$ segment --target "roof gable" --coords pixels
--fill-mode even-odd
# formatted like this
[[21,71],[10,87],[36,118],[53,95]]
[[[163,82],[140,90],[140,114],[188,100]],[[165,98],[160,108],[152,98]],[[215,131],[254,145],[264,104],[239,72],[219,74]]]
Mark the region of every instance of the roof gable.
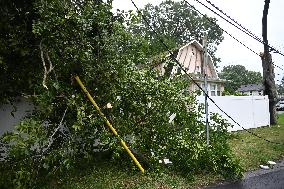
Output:
[[[199,60],[201,64],[200,66],[203,68],[203,46],[196,40],[194,40],[190,42],[178,49],[178,52],[176,56],[174,57],[184,66],[188,63],[188,64],[192,64],[193,63],[189,61],[191,60],[186,60],[190,62],[187,62],[186,63],[185,57],[183,60],[181,53],[182,55],[182,52],[186,51],[186,55],[191,53],[191,49],[189,49],[190,45],[191,47],[195,47],[199,52],[200,56]],[[218,79],[217,71],[216,70],[214,65],[213,64],[212,58],[208,53],[207,56],[207,65],[211,73],[212,77]],[[191,71],[190,73],[192,73]]]
[[196,40],[194,40],[190,42],[178,49],[181,50],[189,46],[190,45],[194,45],[198,50],[203,51],[203,46]]

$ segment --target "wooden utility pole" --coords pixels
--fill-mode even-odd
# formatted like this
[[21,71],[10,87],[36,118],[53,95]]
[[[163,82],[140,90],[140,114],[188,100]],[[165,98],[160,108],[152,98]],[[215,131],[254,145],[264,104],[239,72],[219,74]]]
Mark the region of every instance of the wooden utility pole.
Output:
[[263,70],[263,79],[264,91],[264,95],[268,95],[269,101],[270,122],[270,124],[275,124],[277,123],[276,114],[276,110],[275,106],[277,101],[277,95],[275,83],[274,79],[275,78],[274,69],[274,68],[271,55],[269,51],[269,48],[267,36],[267,18],[270,0],[265,0],[265,3],[263,11],[262,26],[262,34],[264,45],[264,53],[261,53],[261,57]]
[[204,52],[203,65],[204,81],[204,90],[206,94],[204,94],[205,98],[205,112],[206,128],[206,142],[208,146],[209,144],[209,129],[208,112],[208,91],[207,74],[207,34],[206,34],[203,40],[203,48]]

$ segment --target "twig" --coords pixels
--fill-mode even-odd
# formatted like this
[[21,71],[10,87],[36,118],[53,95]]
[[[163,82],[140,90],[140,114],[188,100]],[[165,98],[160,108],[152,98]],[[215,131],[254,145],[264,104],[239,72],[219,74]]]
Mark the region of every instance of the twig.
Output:
[[42,151],[42,153],[38,155],[36,155],[36,157],[40,157],[40,159],[38,163],[37,170],[37,174],[38,174],[40,167],[40,163],[42,162],[43,158],[43,157],[48,150],[51,146],[53,142],[53,138],[56,133],[60,128],[61,127],[67,111],[68,107],[69,106],[67,106],[62,117],[60,122],[58,126],[55,130],[51,136],[48,141],[49,141],[49,143],[46,149]]
[[42,151],[44,152],[41,154],[43,154],[49,149],[53,142],[53,138],[56,133],[60,128],[61,127],[67,111],[68,107],[65,109],[65,111],[58,126],[53,133],[49,139],[50,139],[49,142],[49,143],[46,149]]
[[[52,63],[48,54],[48,52],[44,51],[43,46],[42,48],[42,43],[44,39],[42,40],[41,41],[39,45],[41,56],[42,63],[44,68],[44,74],[42,84],[44,87],[44,88],[48,89],[47,84],[46,86],[46,81],[48,74],[52,71],[54,67],[53,67]],[[46,64],[45,60],[45,57],[44,57],[45,55],[49,64],[49,68],[48,70]]]

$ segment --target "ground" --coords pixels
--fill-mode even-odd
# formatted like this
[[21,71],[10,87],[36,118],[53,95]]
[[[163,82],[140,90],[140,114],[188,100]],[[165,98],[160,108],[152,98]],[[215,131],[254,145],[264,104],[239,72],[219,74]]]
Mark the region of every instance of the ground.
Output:
[[[230,145],[234,153],[240,158],[242,166],[248,171],[258,168],[260,164],[265,164],[269,160],[276,160],[280,159],[284,157],[284,145],[281,145],[270,143],[262,139],[257,138],[253,136],[249,133],[245,131],[241,131],[234,133],[233,137],[230,141]],[[260,136],[273,142],[284,143],[284,113],[280,118],[279,122],[280,124],[269,127],[265,127],[256,129],[250,129],[254,132]]]
[[229,182],[219,183],[212,186],[207,187],[204,189],[283,189],[284,187],[284,158],[282,161],[278,162],[275,166],[271,166],[271,168],[267,170],[263,169],[259,169],[255,171],[249,172],[246,173],[244,179],[240,181],[234,182]]

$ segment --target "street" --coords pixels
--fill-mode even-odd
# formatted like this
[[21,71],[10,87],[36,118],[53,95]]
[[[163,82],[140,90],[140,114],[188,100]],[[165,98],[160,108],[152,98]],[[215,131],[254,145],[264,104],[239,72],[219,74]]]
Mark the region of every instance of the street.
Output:
[[278,163],[273,169],[267,170],[259,170],[245,174],[245,176],[244,180],[232,183],[223,183],[212,186],[207,187],[204,189],[284,189],[284,160],[281,161],[283,162]]

